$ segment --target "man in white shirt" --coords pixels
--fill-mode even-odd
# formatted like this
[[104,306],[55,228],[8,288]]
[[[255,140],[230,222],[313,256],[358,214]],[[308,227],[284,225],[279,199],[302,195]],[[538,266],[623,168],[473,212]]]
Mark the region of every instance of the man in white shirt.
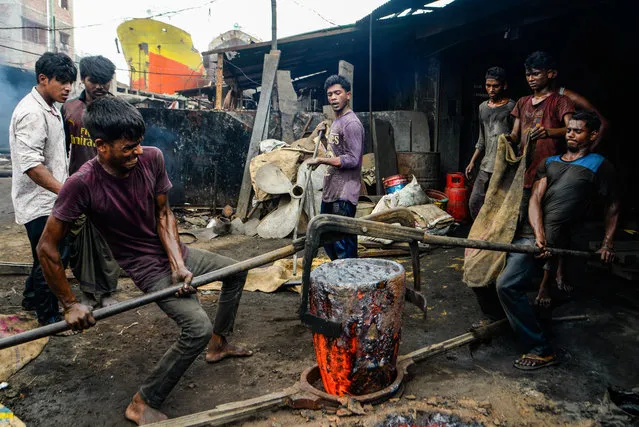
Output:
[[[36,252],[37,245],[60,188],[68,176],[68,163],[62,117],[54,102],[64,103],[69,95],[72,83],[76,80],[77,72],[73,61],[65,54],[47,52],[40,57],[36,63],[35,69],[37,84],[20,102],[15,108],[11,120],[9,135],[13,174],[12,183],[12,197],[16,222],[25,226],[32,250],[33,266],[25,285],[23,307],[37,312],[39,322],[44,325],[62,320],[59,310],[57,298],[50,290],[44,278]],[[61,253],[68,252],[63,247]]]

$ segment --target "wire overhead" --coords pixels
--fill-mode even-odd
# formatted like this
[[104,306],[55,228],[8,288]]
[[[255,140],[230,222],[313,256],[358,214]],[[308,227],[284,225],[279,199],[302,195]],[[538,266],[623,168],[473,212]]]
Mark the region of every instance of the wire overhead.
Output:
[[[208,6],[220,0],[210,0],[198,6],[193,6],[180,9],[162,12],[139,19],[150,19],[164,16],[173,15],[187,11],[193,10]],[[135,18],[115,18],[99,23],[89,24],[76,26],[56,27],[54,31],[64,31],[83,28],[87,28],[105,25],[110,22],[120,20],[137,19]],[[16,26],[12,27],[0,27],[0,30],[34,29],[40,29],[50,31],[52,30],[46,26]]]

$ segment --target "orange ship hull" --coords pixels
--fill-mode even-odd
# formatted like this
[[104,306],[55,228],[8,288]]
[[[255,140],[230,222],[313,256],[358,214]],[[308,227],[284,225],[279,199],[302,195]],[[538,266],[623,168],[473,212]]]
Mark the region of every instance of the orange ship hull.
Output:
[[200,87],[206,84],[205,73],[201,55],[194,47],[190,35],[177,27],[162,22],[149,19],[135,19],[124,22],[118,27],[117,31],[124,55],[130,69],[130,85],[132,89],[141,90],[157,93],[172,94],[180,90]]

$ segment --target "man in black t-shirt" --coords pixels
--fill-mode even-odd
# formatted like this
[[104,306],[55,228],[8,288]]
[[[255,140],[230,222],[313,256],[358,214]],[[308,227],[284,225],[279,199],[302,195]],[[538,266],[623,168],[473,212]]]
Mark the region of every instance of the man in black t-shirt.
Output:
[[[529,208],[529,220],[535,235],[534,245],[542,249],[553,246],[564,247],[574,246],[574,238],[582,226],[592,199],[598,195],[606,199],[605,234],[599,253],[603,262],[608,263],[614,258],[613,239],[619,214],[619,204],[614,183],[614,171],[612,165],[601,156],[590,152],[590,147],[596,140],[600,124],[597,115],[591,112],[577,112],[569,121],[566,134],[567,152],[560,156],[549,157],[540,164],[533,187]],[[497,290],[500,301],[513,330],[524,348],[525,354],[513,363],[517,369],[532,370],[557,364],[557,359],[526,296],[532,284],[532,277],[538,266],[533,255],[510,253],[505,266],[497,281]],[[522,238],[512,243],[534,244],[531,238]],[[552,255],[545,250],[538,258],[547,259]],[[545,297],[541,291],[540,296]]]

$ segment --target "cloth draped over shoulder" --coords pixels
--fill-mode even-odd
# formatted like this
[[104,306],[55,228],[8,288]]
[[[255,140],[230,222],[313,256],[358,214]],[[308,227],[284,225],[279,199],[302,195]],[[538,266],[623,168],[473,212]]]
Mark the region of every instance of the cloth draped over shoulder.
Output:
[[[485,201],[470,231],[468,238],[473,239],[501,243],[511,243],[515,236],[524,189],[524,181],[527,161],[523,161],[530,150],[534,150],[534,144],[525,144],[522,155],[518,156],[504,135],[499,135],[494,170],[487,191]],[[463,281],[470,287],[483,287],[494,282],[504,268],[507,254],[503,252],[467,248],[465,251]]]

